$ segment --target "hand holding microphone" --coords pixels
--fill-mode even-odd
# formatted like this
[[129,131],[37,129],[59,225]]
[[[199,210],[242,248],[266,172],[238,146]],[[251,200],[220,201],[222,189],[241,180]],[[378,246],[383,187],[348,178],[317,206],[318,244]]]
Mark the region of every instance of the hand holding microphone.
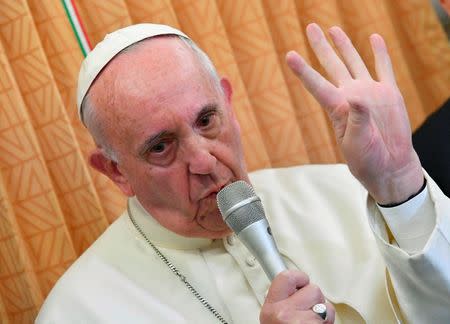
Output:
[[288,270],[278,251],[260,199],[249,184],[244,181],[237,181],[223,188],[217,195],[217,201],[219,209],[225,222],[237,235],[241,241],[256,258],[269,278],[272,282],[260,314],[260,322],[265,324],[274,323],[289,323],[293,322],[300,323],[306,322],[311,323],[334,323],[335,311],[331,304],[327,303],[319,287],[309,283],[309,277],[304,273],[297,270]]

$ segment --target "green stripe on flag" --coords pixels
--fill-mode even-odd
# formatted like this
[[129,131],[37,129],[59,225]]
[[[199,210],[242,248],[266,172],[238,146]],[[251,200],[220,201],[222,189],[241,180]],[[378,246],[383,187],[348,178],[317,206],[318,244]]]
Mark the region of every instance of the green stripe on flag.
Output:
[[72,18],[68,8],[64,0],[61,0],[62,3],[67,16],[68,16],[69,21],[73,31],[75,35],[80,48],[84,57],[86,57],[87,53],[87,52],[83,45],[80,37],[78,33]]

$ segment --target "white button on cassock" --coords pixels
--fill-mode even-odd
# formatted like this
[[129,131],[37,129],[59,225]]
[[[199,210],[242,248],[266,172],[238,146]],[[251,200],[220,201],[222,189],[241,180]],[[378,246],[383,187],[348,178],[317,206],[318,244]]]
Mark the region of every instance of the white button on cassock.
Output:
[[227,243],[231,246],[235,244],[236,239],[235,235],[231,235],[227,237]]
[[247,256],[246,262],[248,266],[253,267],[256,265],[256,258],[253,256],[249,256],[248,258]]

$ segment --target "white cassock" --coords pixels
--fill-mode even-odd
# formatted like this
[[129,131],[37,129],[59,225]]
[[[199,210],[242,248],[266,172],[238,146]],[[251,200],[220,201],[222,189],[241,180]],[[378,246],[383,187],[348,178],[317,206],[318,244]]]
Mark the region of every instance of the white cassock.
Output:
[[[249,175],[255,190],[262,200],[276,242],[289,268],[297,268],[307,273],[322,290],[327,299],[335,305],[337,312],[335,323],[394,323],[402,317],[412,323],[450,323],[450,201],[427,175],[427,190],[406,204],[413,205],[420,199],[432,207],[408,207],[427,214],[436,223],[423,248],[416,253],[409,254],[390,242],[390,234],[379,208],[344,165],[330,165],[261,170]],[[59,280],[44,303],[36,322],[45,323],[218,323],[212,313],[200,303],[179,278],[173,274],[137,231],[125,212],[70,268]],[[133,216],[146,235],[215,309],[230,323],[258,323],[260,309],[270,284],[261,267],[234,235],[220,240],[181,237],[163,228],[145,211],[136,198],[130,198],[129,205]],[[391,209],[391,213],[406,210],[404,205]],[[408,231],[403,231],[403,238],[408,240]]]

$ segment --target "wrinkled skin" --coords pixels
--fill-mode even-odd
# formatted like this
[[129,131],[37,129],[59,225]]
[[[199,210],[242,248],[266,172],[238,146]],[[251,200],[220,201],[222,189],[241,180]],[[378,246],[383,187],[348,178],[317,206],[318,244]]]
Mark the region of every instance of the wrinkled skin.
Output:
[[375,59],[378,82],[372,78],[358,53],[345,33],[338,27],[332,27],[328,32],[344,60],[343,61],[337,56],[318,25],[310,24],[307,28],[308,40],[319,61],[329,76],[330,82],[314,70],[295,52],[289,52],[286,57],[288,65],[325,109],[331,121],[341,150],[353,175],[361,182],[376,201],[381,204],[401,203],[420,190],[424,180],[420,161],[412,146],[411,131],[403,99],[398,89],[385,43],[381,36],[376,34],[371,35],[370,40]]
[[[279,274],[273,281],[267,295],[260,314],[260,324],[272,324],[323,323],[330,324],[334,322],[335,318],[335,310],[333,305],[326,301],[324,296],[319,287],[310,283],[309,278],[305,273],[297,270],[286,270]],[[327,313],[325,320],[311,310],[314,305],[322,302],[326,305]]]
[[150,40],[128,52],[117,56],[103,71],[90,90],[91,99],[94,106],[98,110],[105,133],[118,157],[118,164],[105,157],[100,147],[91,155],[91,165],[110,177],[128,197],[135,195],[146,210],[163,226],[180,235],[191,237],[220,238],[229,234],[230,230],[222,219],[216,204],[216,193],[226,184],[240,179],[248,181],[240,139],[240,130],[231,106],[231,86],[226,79],[221,79],[220,90],[213,86],[209,76],[200,66],[190,49],[178,39],[171,37],[161,37]]

